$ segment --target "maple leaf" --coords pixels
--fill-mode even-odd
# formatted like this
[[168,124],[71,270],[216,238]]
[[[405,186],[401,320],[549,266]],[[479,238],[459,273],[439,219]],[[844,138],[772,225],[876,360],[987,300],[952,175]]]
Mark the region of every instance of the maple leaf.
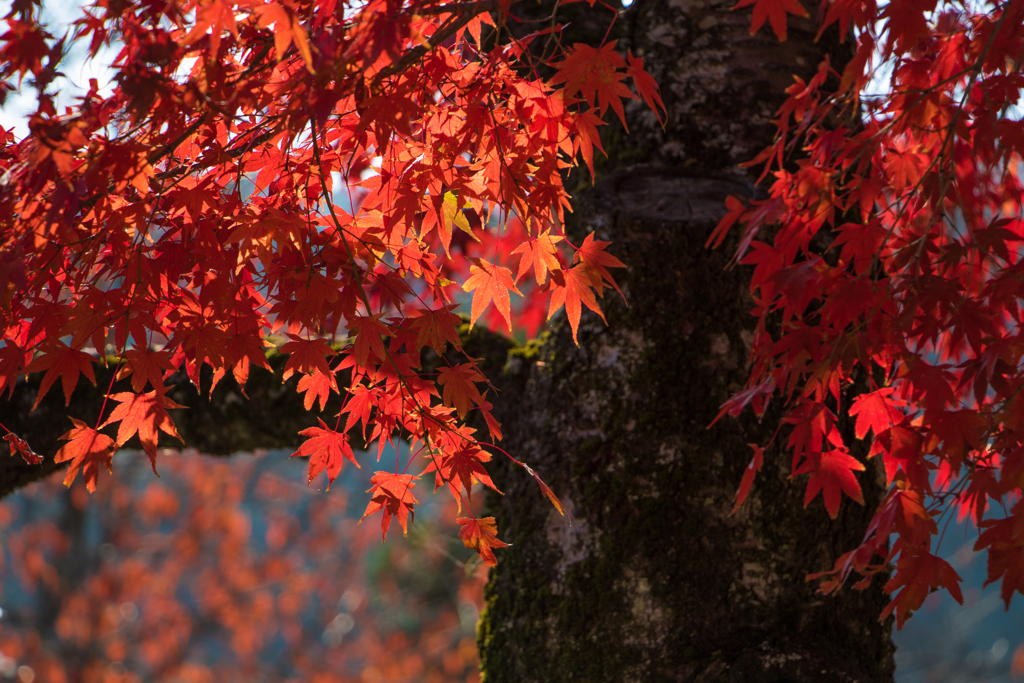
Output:
[[460,323],[460,318],[451,311],[458,306],[450,305],[437,310],[429,310],[419,309],[417,317],[413,318],[411,328],[417,331],[416,348],[417,352],[425,346],[429,346],[439,354],[444,354],[448,342],[452,343],[457,349],[461,348],[461,343],[456,326]]
[[565,238],[549,234],[551,230],[547,230],[535,239],[531,238],[510,253],[514,254],[522,254],[519,264],[518,272],[515,279],[516,284],[532,266],[537,284],[543,286],[547,280],[548,270],[555,270],[560,269],[561,265],[557,257],[557,249],[556,244]]
[[486,517],[481,519],[460,517],[456,520],[462,527],[459,532],[459,537],[467,548],[475,549],[486,564],[492,567],[497,566],[497,561],[492,549],[510,546],[496,538],[496,523],[494,517]]
[[120,421],[117,437],[116,446],[122,446],[137,433],[145,451],[150,458],[154,473],[159,430],[183,442],[166,410],[184,408],[165,396],[165,388],[161,385],[159,389],[143,394],[129,392],[113,394],[109,398],[120,403],[101,427]]
[[437,221],[438,229],[446,254],[450,257],[449,247],[452,240],[453,227],[457,227],[478,243],[482,240],[474,233],[466,217],[461,210],[456,195],[451,192],[445,192],[437,212],[438,217]]
[[601,294],[601,280],[611,285],[625,301],[624,296],[607,269],[608,267],[622,268],[626,267],[619,259],[604,250],[611,242],[593,240],[594,233],[589,233],[574,256],[575,260],[583,264],[589,269],[599,274],[601,279],[592,284]]
[[925,550],[917,548],[907,548],[900,554],[895,573],[883,589],[890,594],[899,591],[881,613],[880,620],[884,621],[892,612],[896,614],[897,629],[901,629],[909,616],[920,607],[933,587],[945,587],[959,604],[963,604],[963,597],[959,585],[961,579],[949,563]]
[[55,456],[55,462],[59,463],[71,461],[64,479],[64,485],[70,487],[80,470],[89,493],[95,492],[99,468],[100,464],[112,473],[112,456],[116,445],[112,439],[74,418],[70,418],[74,425],[72,429],[59,438],[68,442],[59,449]]
[[1024,539],[1024,505],[1019,500],[1011,510],[1011,515],[1007,518],[984,520],[978,526],[983,530],[974,546],[975,551],[988,549],[987,575],[984,587],[1001,579],[1001,596],[1008,611],[1014,592],[1024,593]]
[[806,453],[807,458],[801,466],[794,471],[794,476],[810,472],[804,502],[805,507],[822,491],[827,512],[833,520],[837,517],[841,499],[841,493],[845,492],[850,498],[861,504],[864,503],[861,489],[853,472],[865,470],[864,464],[841,450],[837,449],[818,454],[811,452]]
[[197,42],[209,33],[210,37],[211,51],[215,56],[218,52],[222,33],[226,28],[237,40],[238,36],[238,30],[235,18],[235,10],[232,3],[221,0],[214,0],[198,10],[195,22],[190,32],[179,40],[183,46],[187,46]]
[[785,41],[787,37],[787,23],[786,14],[791,13],[798,16],[805,17],[809,16],[805,8],[796,0],[740,0],[732,9],[737,9],[754,5],[752,22],[750,34],[754,35],[764,24],[766,20],[770,21],[771,27],[780,41]]
[[763,449],[756,444],[748,444],[754,449],[754,455],[749,465],[745,468],[741,483],[736,495],[736,500],[732,512],[735,513],[741,506],[748,495],[757,474],[761,469],[763,465]]
[[471,500],[472,485],[478,482],[501,494],[494,484],[483,465],[491,459],[491,455],[473,443],[467,443],[462,446],[451,450],[447,449],[431,457],[431,461],[422,474],[435,471],[435,491],[446,482],[449,486],[461,512],[461,502],[460,489],[465,490],[467,498]]
[[297,391],[305,394],[303,403],[305,410],[309,411],[318,399],[320,403],[320,410],[324,410],[331,391],[338,392],[338,386],[333,372],[326,375],[316,370],[312,375],[303,375],[298,384]]
[[665,124],[663,116],[668,113],[660,96],[659,88],[654,78],[644,70],[644,59],[635,57],[631,50],[627,51],[628,74],[633,80],[637,90],[649,108],[658,118],[659,123]]
[[363,521],[366,517],[379,511],[383,511],[382,524],[382,541],[386,539],[386,535],[390,525],[392,517],[397,517],[403,530],[403,534],[407,536],[407,524],[414,515],[414,505],[418,503],[411,491],[415,486],[415,480],[418,476],[407,474],[396,474],[380,471],[375,473],[371,479],[372,487],[367,492],[372,494],[371,500],[359,522]]
[[330,375],[331,371],[326,358],[336,353],[323,338],[306,339],[289,334],[291,341],[283,345],[279,350],[281,354],[291,354],[285,365],[283,377],[285,381],[295,372],[311,373],[317,371],[325,375]]
[[43,463],[43,457],[33,451],[26,440],[22,439],[13,433],[9,433],[2,438],[8,442],[12,456],[16,452],[20,454],[26,463],[31,465]]
[[61,340],[47,344],[42,355],[34,359],[25,369],[26,374],[46,370],[32,409],[35,410],[58,377],[61,379],[65,396],[65,405],[69,405],[71,396],[81,374],[85,374],[95,387],[96,381],[92,365],[93,359],[90,355],[70,347]]
[[564,508],[557,496],[553,492],[533,469],[527,465],[521,464],[540,487],[542,492],[559,512],[561,516],[565,516]]
[[275,50],[279,61],[283,59],[290,45],[294,43],[303,60],[308,71],[314,74],[311,52],[308,43],[306,32],[289,9],[282,5],[274,2],[257,6],[255,12],[259,19],[257,24],[261,27],[273,27]]
[[581,262],[569,270],[562,270],[552,271],[552,282],[553,288],[548,315],[549,320],[564,304],[571,327],[574,344],[579,345],[577,333],[582,311],[581,303],[585,305],[600,316],[607,323],[591,289],[594,281],[593,270]]
[[355,338],[354,345],[354,357],[358,367],[365,367],[369,361],[371,350],[378,361],[382,361],[387,357],[384,349],[383,338],[393,335],[387,326],[379,320],[380,314],[372,317],[354,316],[349,322],[349,330]]
[[463,287],[464,291],[474,292],[471,310],[471,327],[475,324],[492,300],[508,326],[509,332],[512,332],[509,290],[523,296],[516,287],[511,277],[511,271],[506,268],[494,265],[485,260],[477,258],[471,258],[473,264],[470,269],[470,275]]
[[366,440],[366,428],[370,421],[370,412],[379,396],[379,391],[368,389],[365,385],[359,384],[349,389],[349,397],[341,413],[348,413],[345,429],[346,432],[352,429],[358,421],[362,421],[363,427],[363,439]]
[[486,380],[472,364],[467,363],[451,367],[444,367],[439,370],[438,383],[444,387],[442,400],[447,405],[456,407],[460,418],[464,418],[471,406],[471,403],[482,404],[484,400],[474,383]]
[[565,82],[565,98],[570,99],[578,93],[591,105],[596,97],[602,117],[610,106],[617,114],[624,127],[627,126],[622,102],[622,98],[635,99],[634,95],[622,82],[626,76],[625,69],[626,63],[621,55],[615,51],[616,41],[611,41],[597,48],[581,43],[574,44],[564,60],[555,65],[557,69],[556,75],[551,79],[551,84]]
[[894,390],[891,386],[865,394],[858,395],[854,400],[849,412],[850,416],[856,416],[855,434],[858,439],[864,439],[869,429],[877,436],[904,421],[904,415],[898,408],[906,405],[904,401],[895,400],[890,397]]
[[328,492],[334,481],[340,473],[345,459],[360,467],[354,457],[347,433],[339,432],[329,429],[322,419],[318,418],[320,427],[311,427],[299,433],[308,438],[291,457],[310,457],[308,472],[308,484],[312,484],[313,480],[321,473],[326,471],[328,478]]
[[153,351],[146,349],[134,349],[124,352],[126,364],[119,369],[116,379],[120,380],[130,375],[132,387],[135,392],[140,392],[145,388],[147,381],[155,389],[163,386],[163,380],[166,373],[174,370],[169,354],[164,351]]

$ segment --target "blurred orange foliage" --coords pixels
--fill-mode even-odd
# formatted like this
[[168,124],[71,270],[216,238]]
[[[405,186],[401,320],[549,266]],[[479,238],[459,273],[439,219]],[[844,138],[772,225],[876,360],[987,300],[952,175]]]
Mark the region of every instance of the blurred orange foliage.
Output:
[[137,473],[88,497],[80,481],[67,491],[56,478],[33,486],[0,504],[0,530],[4,550],[0,567],[0,674],[27,683],[97,683],[253,681],[289,682],[477,681],[477,660],[474,631],[486,574],[475,555],[458,541],[449,521],[456,515],[439,504],[425,509],[419,530],[381,545],[376,524],[358,525],[356,512],[348,510],[348,490],[338,486],[329,494],[309,490],[300,464],[277,458],[243,455],[216,460],[193,453],[161,452],[161,480],[153,481],[145,458],[121,455]]

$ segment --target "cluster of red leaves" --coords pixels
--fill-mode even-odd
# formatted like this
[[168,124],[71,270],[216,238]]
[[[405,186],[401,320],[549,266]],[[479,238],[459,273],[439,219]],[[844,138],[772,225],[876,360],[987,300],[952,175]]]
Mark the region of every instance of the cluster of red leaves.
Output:
[[[177,437],[163,383],[179,369],[198,385],[204,364],[213,369],[213,386],[230,372],[243,388],[252,368],[268,369],[267,348],[290,355],[284,378],[297,373],[308,411],[334,393],[344,395],[344,409],[310,429],[296,455],[310,456],[310,480],[325,471],[330,485],[352,455],[347,432],[359,425],[382,448],[394,438],[408,436],[418,457],[458,499],[476,482],[490,483],[482,466],[491,457],[463,421],[472,410],[483,414],[494,442],[502,437],[487,397],[487,383],[470,357],[431,376],[422,370],[423,349],[459,351],[459,289],[472,294],[471,322],[488,315],[511,331],[516,283],[533,270],[532,292],[549,301],[548,318],[564,305],[575,337],[583,305],[600,313],[597,302],[619,262],[590,236],[577,248],[559,234],[568,200],[562,174],[582,159],[591,170],[601,117],[610,108],[622,118],[624,97],[662,104],[641,59],[616,53],[613,44],[563,46],[559,26],[517,40],[505,29],[510,2],[451,4],[429,0],[150,0],[143,2],[99,2],[83,10],[70,36],[57,40],[38,23],[32,1],[13,4],[0,43],[0,85],[8,91],[30,76],[40,95],[24,141],[4,131],[0,157],[0,392],[24,373],[44,372],[37,403],[59,379],[67,400],[83,376],[94,383],[93,363],[115,363],[132,390],[106,394],[119,404],[91,426],[76,420],[57,459],[71,461],[66,484],[82,473],[90,490],[113,452],[137,434],[155,469],[158,431]],[[113,94],[102,96],[97,83],[66,113],[56,112],[51,87],[68,41],[88,44],[92,56],[116,38],[120,43]],[[408,491],[416,477],[396,462],[395,472],[376,474],[368,514],[381,510],[385,534],[392,515],[405,527],[416,502]],[[498,542],[480,530],[466,539],[490,562]],[[542,303],[518,311],[530,331],[542,323]],[[510,255],[519,256],[517,277],[503,262]],[[541,65],[554,71],[549,81],[533,76]],[[538,34],[546,36],[544,50],[528,49]],[[116,437],[101,430],[118,423]]]
[[[856,473],[866,465],[849,451],[855,440],[871,439],[866,458],[875,460],[889,487],[860,546],[840,557],[832,570],[818,575],[826,593],[839,587],[854,570],[865,577],[860,587],[881,569],[896,567],[885,589],[896,594],[882,616],[894,613],[900,626],[932,589],[945,588],[960,601],[959,576],[932,548],[943,514],[955,506],[983,529],[975,549],[988,551],[988,582],[1000,581],[1007,608],[1014,592],[1024,592],[1024,394],[1024,333],[1019,302],[1024,294],[1024,229],[1021,174],[1024,124],[1014,112],[1024,90],[1024,0],[948,3],[938,7],[927,0],[890,0],[881,10],[872,1],[822,3],[822,29],[837,24],[842,35],[856,35],[856,55],[840,74],[826,61],[808,82],[798,79],[778,113],[776,142],[757,159],[774,178],[766,199],[744,203],[736,199],[708,243],[718,245],[734,224],[744,231],[736,261],[752,265],[757,320],[750,384],[722,408],[735,415],[749,404],[760,415],[773,395],[784,403],[793,476],[808,474],[805,505],[821,492],[827,512],[835,518],[843,495],[863,503]],[[756,29],[768,17],[782,39],[786,11],[801,13],[797,3],[753,0]],[[873,75],[872,63],[891,66],[887,94],[881,99],[860,94]],[[736,504],[746,496],[766,451],[757,446]]]
[[[348,490],[311,495],[285,460],[240,455],[228,461],[213,462],[199,455],[161,452],[164,473],[159,483],[129,463],[126,480],[89,497],[80,481],[67,491],[55,481],[40,482],[0,504],[0,527],[5,539],[0,565],[0,590],[6,611],[0,629],[0,672],[7,678],[55,683],[137,683],[141,681],[207,683],[226,680],[307,681],[317,682],[395,680],[468,682],[478,680],[474,624],[460,615],[481,608],[485,573],[476,557],[453,540],[438,542],[455,524],[438,520],[455,512],[433,509],[424,522],[432,531],[398,547],[384,549],[375,543],[376,531],[352,519]],[[460,569],[451,552],[471,560]]]

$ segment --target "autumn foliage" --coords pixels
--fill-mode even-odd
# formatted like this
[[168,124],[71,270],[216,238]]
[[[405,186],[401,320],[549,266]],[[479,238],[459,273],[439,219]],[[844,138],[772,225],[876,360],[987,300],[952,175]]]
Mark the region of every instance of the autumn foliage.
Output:
[[[564,171],[580,163],[592,170],[598,127],[609,107],[621,118],[630,79],[649,106],[660,107],[657,91],[640,58],[615,52],[615,44],[563,46],[557,25],[517,39],[507,30],[508,4],[421,2],[101,2],[85,10],[66,39],[87,43],[92,55],[116,37],[122,44],[113,94],[103,96],[97,83],[69,112],[55,112],[51,88],[65,45],[37,22],[33,2],[14,3],[2,41],[0,75],[9,89],[31,77],[40,95],[24,141],[4,132],[0,285],[0,389],[12,391],[20,374],[43,373],[36,404],[58,383],[67,401],[81,379],[95,383],[95,362],[117,367],[98,422],[89,425],[73,416],[56,461],[69,463],[65,484],[81,475],[92,492],[115,450],[137,437],[157,472],[159,433],[177,437],[165,380],[178,369],[199,385],[203,366],[212,368],[211,390],[229,372],[243,389],[251,372],[267,369],[269,348],[288,355],[283,379],[296,375],[307,411],[323,410],[331,393],[344,395],[343,409],[306,430],[296,455],[309,457],[309,482],[326,473],[328,487],[354,457],[349,432],[357,428],[381,451],[397,438],[411,440],[414,456],[374,475],[366,516],[379,513],[384,536],[395,517],[404,533],[414,517],[416,479],[430,471],[462,509],[475,484],[494,487],[484,467],[492,454],[465,420],[482,413],[492,444],[502,437],[488,398],[489,383],[459,343],[459,297],[471,298],[470,317],[511,331],[514,323],[531,333],[564,305],[575,333],[584,306],[599,312],[597,299],[614,281],[608,269],[623,265],[591,236],[574,246],[560,233],[569,198],[562,184]],[[492,565],[500,542],[490,520],[477,520],[467,508],[462,538]],[[443,359],[439,371],[423,370],[427,351]],[[534,293],[525,306],[511,306],[524,290]]]
[[0,503],[0,535],[4,539],[0,572],[0,593],[4,606],[0,628],[0,674],[7,679],[51,683],[211,683],[228,680],[298,681],[416,681],[464,683],[476,680],[475,616],[481,606],[486,567],[455,538],[451,513],[438,504],[428,509],[408,543],[380,545],[377,528],[359,524],[352,510],[363,503],[348,482],[328,493],[311,493],[302,479],[301,465],[274,454],[238,455],[228,460],[160,450],[162,479],[156,480],[136,453],[118,455],[119,486],[101,487],[90,497],[80,479],[68,490],[52,479],[32,486]]
[[[118,367],[99,421],[91,426],[75,419],[56,458],[70,463],[67,484],[81,473],[91,491],[113,450],[137,436],[158,470],[158,433],[176,435],[164,381],[180,368],[196,383],[208,365],[215,385],[230,372],[242,387],[251,373],[266,368],[269,347],[289,355],[284,376],[297,375],[307,410],[317,412],[335,392],[345,399],[340,414],[319,417],[295,455],[309,456],[309,480],[326,473],[329,486],[353,457],[354,429],[378,448],[408,438],[414,456],[374,473],[366,513],[409,530],[427,473],[464,509],[474,486],[495,488],[484,465],[501,452],[488,381],[459,344],[457,309],[468,303],[470,323],[531,332],[564,306],[575,341],[584,306],[596,313],[620,263],[593,234],[574,244],[562,229],[570,201],[562,179],[573,166],[592,172],[607,110],[626,123],[624,101],[665,112],[642,58],[609,43],[565,45],[557,17],[530,33],[517,26],[511,2],[162,0],[98,3],[85,11],[67,40],[87,42],[94,54],[115,36],[123,42],[113,94],[94,88],[69,112],[56,112],[50,90],[64,45],[36,22],[31,1],[21,0],[10,11],[0,67],[7,89],[34,78],[40,99],[25,140],[6,134],[0,207],[0,389],[12,390],[19,375],[42,372],[40,398],[59,382],[66,399],[98,361]],[[834,2],[819,7],[820,25],[847,40],[854,57],[837,72],[826,60],[808,80],[797,78],[777,116],[777,141],[752,162],[768,187],[763,199],[731,198],[709,245],[720,245],[731,229],[741,233],[737,262],[751,266],[756,319],[750,384],[723,407],[723,414],[781,404],[784,415],[772,444],[758,444],[736,499],[741,505],[766,457],[787,452],[793,477],[835,518],[844,495],[862,504],[861,478],[880,467],[889,489],[862,542],[822,576],[828,593],[855,572],[867,578],[892,566],[890,607],[901,624],[933,587],[959,595],[959,577],[934,551],[943,516],[953,503],[982,527],[977,549],[989,552],[989,581],[1001,580],[1005,600],[1024,588],[1024,401],[1022,397],[1020,168],[1024,126],[1014,115],[1023,85],[1024,0],[942,5],[920,0]],[[798,0],[742,0],[736,8],[752,7],[752,31],[770,30],[785,41],[788,15],[809,15]],[[462,541],[493,565],[501,530],[470,512],[459,520]],[[885,97],[863,95],[879,64],[892,66]],[[428,352],[442,358],[439,371],[424,371]],[[31,461],[36,454],[12,436],[11,446]],[[482,416],[486,437],[466,425]],[[557,507],[554,494],[526,467]]]
[[[805,505],[821,494],[826,511],[835,518],[843,496],[863,504],[860,476],[883,472],[887,490],[859,546],[840,556],[832,570],[816,575],[827,594],[857,572],[861,588],[878,572],[896,568],[885,587],[894,597],[881,616],[894,613],[900,626],[933,589],[944,588],[961,602],[960,577],[936,552],[949,514],[971,517],[982,530],[974,549],[988,551],[988,583],[1000,581],[1007,609],[1014,592],[1024,592],[1024,412],[1021,311],[1024,233],[1021,174],[1024,128],[1018,107],[1024,85],[1024,1],[937,4],[906,0],[886,4],[827,2],[821,8],[821,31],[836,24],[855,54],[840,73],[824,62],[810,80],[797,79],[778,113],[776,142],[756,159],[771,182],[764,200],[729,199],[727,213],[708,243],[718,245],[730,229],[742,231],[736,261],[753,266],[751,290],[757,318],[750,383],[722,409],[736,415],[748,404],[761,416],[772,399],[783,404],[783,426],[774,437],[791,459],[793,476],[807,475]],[[753,0],[755,28],[767,18],[780,38],[785,38],[785,13],[803,11],[796,2]],[[758,444],[738,495],[737,506],[748,493],[770,444]],[[871,78],[884,82],[885,96],[864,95]]]

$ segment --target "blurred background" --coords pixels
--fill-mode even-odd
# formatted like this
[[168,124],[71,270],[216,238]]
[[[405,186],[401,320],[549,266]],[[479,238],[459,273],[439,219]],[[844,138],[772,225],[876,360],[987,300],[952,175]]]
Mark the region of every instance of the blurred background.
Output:
[[66,490],[59,477],[32,485],[0,502],[0,679],[31,683],[162,683],[404,681],[477,681],[475,631],[487,568],[457,539],[453,510],[442,509],[450,496],[431,497],[427,480],[407,539],[396,524],[382,545],[379,513],[358,524],[367,503],[370,472],[349,467],[327,493],[306,486],[306,460],[290,459],[285,451],[217,458],[165,450],[158,459],[159,479],[154,477],[145,454],[121,451],[115,456],[116,482],[106,478],[92,496],[79,481]]

